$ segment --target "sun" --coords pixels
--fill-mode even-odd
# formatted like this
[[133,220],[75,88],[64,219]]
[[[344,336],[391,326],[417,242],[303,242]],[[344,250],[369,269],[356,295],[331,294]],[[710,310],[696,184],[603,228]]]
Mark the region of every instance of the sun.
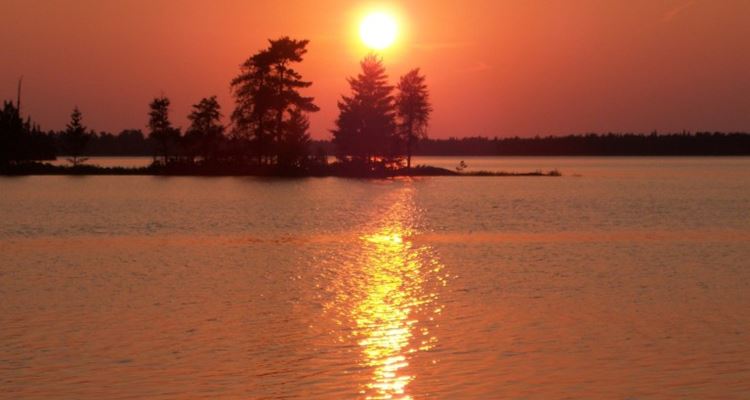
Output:
[[365,17],[360,26],[360,37],[366,46],[374,50],[383,50],[389,47],[395,42],[398,32],[398,27],[394,17],[384,12],[374,12]]

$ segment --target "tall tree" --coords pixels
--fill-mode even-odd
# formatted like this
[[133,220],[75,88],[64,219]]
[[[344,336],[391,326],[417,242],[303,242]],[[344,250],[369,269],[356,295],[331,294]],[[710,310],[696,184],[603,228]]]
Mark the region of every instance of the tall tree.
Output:
[[231,83],[236,105],[232,118],[236,135],[253,140],[260,163],[272,161],[275,157],[278,161],[278,147],[284,136],[285,120],[291,116],[292,109],[304,112],[314,112],[319,110],[312,97],[301,96],[299,90],[311,86],[311,82],[302,80],[301,74],[291,68],[291,64],[302,62],[309,40],[297,40],[284,37],[277,40],[269,40],[269,47],[250,57],[241,67],[241,73]]
[[216,158],[221,142],[224,137],[224,127],[221,123],[221,108],[215,95],[209,98],[204,98],[198,103],[193,106],[193,110],[188,117],[191,123],[185,135],[185,139],[187,150],[191,157],[198,155],[202,157],[204,161],[211,159]]
[[166,165],[176,144],[180,137],[179,129],[173,127],[169,119],[169,112],[170,100],[164,96],[155,98],[150,104],[149,119],[148,128],[149,126],[149,138],[155,141],[157,145],[157,152],[160,152],[163,159],[163,163]]
[[70,156],[69,160],[74,167],[77,166],[86,161],[86,158],[81,157],[91,136],[87,129],[82,122],[82,114],[77,106],[75,107],[71,115],[71,121],[67,124],[66,129],[62,134],[63,145],[66,153]]
[[399,135],[405,146],[407,162],[407,168],[411,168],[411,160],[413,148],[418,142],[418,141],[427,137],[426,130],[432,110],[429,100],[429,94],[424,75],[421,76],[418,68],[409,72],[401,78],[397,87],[398,91],[396,99],[396,110],[397,114]]
[[268,82],[270,78],[270,58],[267,51],[261,51],[248,59],[241,67],[241,74],[232,80],[231,85],[235,101],[235,108],[231,116],[233,127],[233,134],[235,141],[242,143],[249,143],[252,151],[260,164],[264,163],[269,143],[270,109],[271,111],[270,92]]
[[344,95],[337,105],[340,111],[336,124],[336,128],[332,131],[339,159],[350,161],[362,161],[371,166],[373,162],[378,161],[385,163],[392,160],[395,156],[394,143],[397,138],[395,128],[394,98],[392,94],[393,86],[388,84],[388,79],[381,59],[372,54],[365,57],[361,64],[362,72],[355,78],[348,78],[352,93],[349,97]]

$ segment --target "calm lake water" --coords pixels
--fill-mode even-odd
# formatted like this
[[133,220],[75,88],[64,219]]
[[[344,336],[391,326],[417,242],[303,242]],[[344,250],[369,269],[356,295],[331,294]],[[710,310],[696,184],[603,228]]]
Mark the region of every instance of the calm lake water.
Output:
[[[270,399],[563,399],[750,399],[750,158],[517,158],[463,158],[471,168],[514,171],[559,168],[564,177],[442,177],[394,180],[211,178],[174,178],[131,176],[0,178],[0,399],[181,399],[185,398]],[[434,158],[417,162],[453,167],[462,159]]]

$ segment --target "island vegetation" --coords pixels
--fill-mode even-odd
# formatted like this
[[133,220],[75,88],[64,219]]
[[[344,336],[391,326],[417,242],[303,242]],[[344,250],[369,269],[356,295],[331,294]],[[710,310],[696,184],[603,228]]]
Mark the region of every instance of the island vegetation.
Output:
[[[408,71],[395,85],[391,84],[381,58],[371,53],[360,62],[361,72],[348,79],[350,93],[342,96],[338,103],[339,113],[330,141],[313,141],[309,132],[309,114],[319,111],[314,98],[304,95],[304,90],[312,85],[294,67],[304,60],[309,41],[281,37],[251,56],[241,65],[239,74],[229,83],[235,103],[227,124],[222,123],[223,111],[215,95],[200,99],[192,108],[187,129],[176,128],[170,118],[170,99],[164,95],[154,98],[149,105],[147,131],[128,129],[116,135],[106,132],[95,132],[85,127],[83,112],[75,106],[65,130],[44,132],[30,117],[22,118],[20,88],[17,102],[5,101],[0,114],[0,173],[8,175],[37,174],[135,174],[202,175],[327,176],[388,177],[392,176],[439,175],[559,176],[559,172],[467,172],[460,165],[454,170],[412,164],[413,155],[541,155],[750,155],[750,135],[744,133],[614,134],[590,134],[558,137],[431,139],[426,136],[432,109],[425,77],[418,68]],[[152,165],[141,168],[106,168],[86,164],[87,156],[152,156]],[[70,165],[54,165],[44,162],[64,156]],[[335,155],[335,162],[329,162],[329,155]]]

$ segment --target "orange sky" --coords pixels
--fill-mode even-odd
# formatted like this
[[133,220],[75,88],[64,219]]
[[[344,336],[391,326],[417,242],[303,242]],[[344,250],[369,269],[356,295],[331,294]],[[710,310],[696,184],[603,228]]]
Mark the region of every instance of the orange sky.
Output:
[[79,105],[89,128],[118,132],[125,128],[145,128],[148,101],[163,93],[173,100],[173,120],[184,127],[190,106],[204,96],[218,95],[227,116],[232,110],[229,81],[238,71],[238,65],[266,44],[266,39],[285,35],[312,40],[307,58],[299,68],[314,84],[308,92],[323,110],[312,117],[313,137],[327,139],[337,112],[336,101],[348,88],[345,78],[358,72],[358,62],[365,52],[356,35],[358,21],[365,9],[392,8],[399,16],[404,31],[395,47],[383,54],[392,80],[413,67],[421,67],[428,78],[435,110],[430,131],[432,137],[480,135],[494,136],[563,134],[592,131],[750,130],[750,0],[600,0],[510,1],[492,0],[373,2],[321,0],[310,1],[172,0],[0,0],[0,99],[15,99],[16,79],[24,74],[24,113],[28,113],[46,129],[62,129],[74,105]]

